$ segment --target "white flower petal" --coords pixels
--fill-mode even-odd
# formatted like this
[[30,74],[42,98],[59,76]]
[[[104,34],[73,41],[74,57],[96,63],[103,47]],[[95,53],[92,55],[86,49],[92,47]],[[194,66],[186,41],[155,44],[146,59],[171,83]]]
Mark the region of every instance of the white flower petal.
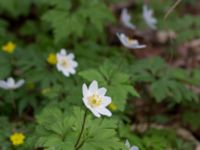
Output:
[[70,53],[70,55],[69,53],[67,57],[72,60],[74,59],[74,54]]
[[131,17],[128,12],[127,8],[124,8],[121,13],[121,20],[126,21],[130,21]]
[[18,88],[22,86],[25,82],[26,81],[22,79],[20,80],[16,83],[16,88]]
[[128,13],[128,11],[125,7],[125,9],[123,9],[121,14],[120,19],[123,25],[126,27],[134,30],[136,28],[135,25],[130,22],[131,21],[131,17]]
[[20,87],[24,84],[25,81],[23,79],[19,80],[16,84],[15,81],[12,77],[9,77],[6,81],[0,80],[0,88],[2,88],[8,90],[12,90],[16,89]]
[[90,104],[89,106],[87,97],[83,97],[83,99],[82,99],[84,103],[87,108],[91,109]]
[[62,48],[59,54],[62,55],[66,55],[66,50],[63,48]]
[[8,89],[7,82],[2,80],[0,80],[0,88],[7,89]]
[[60,71],[62,70],[62,66],[61,65],[57,63],[56,66],[59,72]]
[[93,80],[89,87],[89,91],[92,93],[97,91],[98,87],[98,85],[97,81],[94,80],[94,82]]
[[133,146],[129,149],[132,150],[138,150],[140,149],[136,146]]
[[146,45],[130,45],[126,47],[129,47],[127,48],[134,49],[141,49],[146,47]]
[[99,88],[97,91],[97,92],[100,96],[104,96],[107,90],[104,88]]
[[69,71],[65,70],[62,71],[65,76],[68,77],[69,77]]
[[129,39],[125,34],[121,33],[117,33],[116,32],[117,36],[122,44],[124,46],[131,49],[139,49],[147,47],[145,46],[147,45],[140,45],[138,41],[137,40]]
[[156,29],[156,26],[157,20],[158,19],[154,18],[153,14],[153,10],[148,8],[145,4],[143,7],[143,17],[146,23],[150,28],[155,29]]
[[74,61],[73,61],[71,65],[74,67],[77,67],[78,65],[78,63]]
[[102,102],[102,106],[104,106],[104,107],[108,106],[111,102],[112,101],[110,97],[106,96],[105,95],[103,99],[105,100]]
[[125,141],[125,146],[126,146],[128,150],[138,150],[140,149],[136,146],[132,146],[132,148],[128,140]]
[[77,72],[73,69],[71,69],[70,73],[73,74],[75,74]]
[[96,117],[100,118],[101,116],[99,112],[98,112],[94,109],[89,108]]
[[86,84],[84,83],[82,87],[82,92],[84,97],[86,97],[88,94],[88,90]]
[[14,87],[15,83],[14,79],[11,77],[10,76],[7,80],[7,83],[8,87]]
[[103,107],[101,108],[97,108],[97,110],[100,114],[110,117],[112,116],[112,114],[107,108]]
[[125,141],[125,145],[129,150],[131,147],[131,146],[128,140]]

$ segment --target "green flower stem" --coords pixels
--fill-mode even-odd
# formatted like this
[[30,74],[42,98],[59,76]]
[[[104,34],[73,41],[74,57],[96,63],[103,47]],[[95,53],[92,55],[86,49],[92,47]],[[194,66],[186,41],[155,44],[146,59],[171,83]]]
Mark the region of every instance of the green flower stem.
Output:
[[77,146],[76,150],[79,150],[83,145],[85,141],[84,140]]
[[10,90],[9,94],[10,92],[10,100],[14,111],[16,111],[17,107],[16,109],[16,103],[14,97],[14,91],[12,90]]
[[85,126],[86,122],[87,114],[87,107],[84,114],[84,116],[81,129],[79,136],[75,145],[75,150],[81,149],[80,148],[83,144],[83,142],[79,145],[81,138],[82,137]]

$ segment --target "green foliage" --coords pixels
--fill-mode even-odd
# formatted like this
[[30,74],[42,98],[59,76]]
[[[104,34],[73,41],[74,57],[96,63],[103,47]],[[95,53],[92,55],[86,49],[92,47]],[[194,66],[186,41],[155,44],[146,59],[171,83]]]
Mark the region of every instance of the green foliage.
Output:
[[138,61],[136,64],[132,65],[133,79],[136,82],[142,82],[150,84],[150,94],[155,98],[157,102],[161,102],[163,100],[167,98],[171,98],[177,102],[186,101],[195,101],[199,100],[197,94],[187,88],[186,84],[189,83],[193,82],[197,82],[199,80],[196,78],[192,78],[191,73],[187,71],[182,69],[172,68],[167,65],[161,58],[155,57],[157,58],[152,58]]
[[70,38],[81,38],[86,35],[92,38],[97,38],[92,34],[95,32],[102,34],[103,29],[105,24],[105,22],[112,21],[113,21],[113,18],[111,14],[104,3],[103,3],[99,0],[86,0],[88,1],[82,0],[71,1],[65,0],[53,0],[49,2],[50,1],[43,0],[42,2],[49,5],[53,7],[52,9],[48,10],[47,11],[42,17],[44,21],[46,21],[51,24],[55,37],[55,41],[58,42],[62,40],[66,40]]
[[[192,149],[193,145],[188,143],[186,143],[182,140],[178,138],[177,137],[174,131],[172,130],[165,129],[163,130],[154,129],[150,129],[143,138],[143,142],[145,146],[145,150],[146,149],[160,150],[168,148],[184,150],[188,149]],[[172,143],[171,147],[170,144],[170,143]],[[182,145],[179,144],[181,143]]]
[[151,128],[141,134],[141,133],[132,132],[130,129],[131,129],[131,127],[124,124],[120,124],[119,131],[119,133],[121,137],[129,140],[133,145],[137,145],[138,146],[140,150],[148,150],[146,149],[157,150],[169,149],[176,150],[184,150],[193,149],[194,145],[194,143],[192,143],[184,141],[178,137],[173,129],[159,129]]
[[[178,20],[176,19],[180,16],[177,16],[172,19],[170,19],[165,22],[161,22],[160,26],[163,26],[164,24],[168,27],[166,28],[173,29],[177,34],[177,38],[176,42],[180,43],[183,42],[189,41],[195,38],[199,38],[200,37],[200,33],[199,30],[195,30],[198,29],[200,26],[200,22],[198,18],[198,17],[190,15],[186,15],[179,19]],[[183,31],[185,32],[180,32]]]
[[27,134],[30,134],[30,131],[32,131],[32,124],[26,125],[23,123],[25,125],[21,125],[23,124],[19,122],[13,122],[11,123],[7,117],[3,116],[1,116],[0,119],[0,133],[1,131],[0,138],[0,143],[1,141],[0,149],[3,150],[13,150],[13,146],[11,140],[10,142],[10,137],[13,133],[18,132],[23,133],[25,136],[25,143],[24,145],[20,145],[19,144],[18,149],[23,150],[31,149],[30,145],[28,145],[29,137],[29,135],[27,138]]
[[17,17],[21,15],[26,15],[30,12],[29,11],[31,4],[31,0],[3,0],[1,1],[0,2],[0,12],[3,12],[10,15],[14,17]]
[[200,117],[200,112],[185,112],[182,117],[184,123],[187,125],[191,126],[193,130],[197,130],[199,128],[200,124],[200,123],[199,119],[196,119]]
[[10,123],[9,123],[7,118],[5,117],[1,117],[0,120],[0,124],[1,122],[0,127],[0,131],[2,134],[0,136],[0,143],[5,143],[0,145],[0,149],[5,150],[6,150],[10,147],[11,143],[6,139],[11,135],[12,128]]
[[[74,150],[75,145],[77,141],[78,136],[81,131],[82,122],[84,114],[83,110],[77,107],[71,109],[67,111],[62,111],[58,108],[54,108],[50,107],[45,109],[42,114],[38,115],[37,120],[38,124],[36,130],[36,147],[45,147],[46,150],[55,150],[53,149],[61,150],[65,150],[67,146],[68,150]],[[89,114],[86,119],[86,124],[85,128],[84,133],[81,140],[82,143],[81,150],[89,150],[100,149],[105,150],[124,149],[124,144],[120,143],[119,139],[116,137],[116,133],[115,129],[117,128],[117,122],[111,119],[94,119]]]
[[[151,0],[151,3],[149,4],[154,10],[154,14],[158,20],[158,28],[162,30],[164,29],[167,30],[173,30],[177,34],[177,38],[172,42],[176,43],[180,44],[180,43],[189,41],[195,38],[199,38],[200,37],[200,33],[198,29],[199,29],[200,25],[199,16],[196,16],[189,14],[184,15],[182,11],[177,11],[182,9],[178,7],[175,9],[173,11],[166,20],[165,18],[164,20],[164,16],[167,11],[168,10],[174,5],[174,1],[172,0],[163,1],[159,0]],[[197,3],[197,1],[195,0],[182,0],[182,3],[181,1],[180,6],[187,8],[189,4],[190,5],[193,5]],[[138,0],[137,3],[142,5],[143,3],[142,1]],[[136,13],[138,13],[138,16],[141,12],[141,8],[140,11]],[[139,21],[140,24],[142,24],[141,18]],[[180,18],[181,16],[181,20]]]
[[[0,0],[0,48],[0,80],[4,80],[12,76],[15,80],[21,79],[25,79],[25,84],[18,89],[12,90],[8,90],[0,89],[0,150],[30,150],[43,148],[45,150],[79,150],[75,146],[81,131],[83,124],[84,111],[81,107],[85,107],[82,100],[82,84],[97,80],[100,87],[104,87],[108,90],[106,94],[112,98],[112,102],[119,111],[114,110],[112,118],[95,118],[88,111],[84,129],[78,145],[81,150],[125,150],[124,144],[126,139],[130,140],[131,145],[136,145],[142,150],[161,150],[165,149],[180,150],[192,150],[194,145],[176,136],[175,131],[166,129],[159,130],[149,128],[145,133],[137,133],[130,130],[132,126],[140,122],[140,117],[148,118],[150,121],[162,124],[170,123],[172,117],[168,113],[174,111],[174,104],[180,108],[182,115],[178,121],[195,132],[199,129],[200,125],[199,119],[199,95],[190,89],[199,89],[200,83],[200,70],[197,68],[188,70],[181,68],[176,68],[169,65],[160,57],[147,58],[141,59],[133,57],[132,52],[124,48],[120,48],[117,44],[117,38],[114,32],[125,32],[119,21],[115,23],[115,18],[119,18],[120,7],[129,4],[129,0],[123,1],[117,0],[6,0]],[[178,44],[195,38],[199,38],[200,33],[198,32],[200,26],[199,17],[191,14],[183,15],[182,6],[195,1],[191,1],[185,0],[170,15],[167,20],[163,21],[163,17],[167,10],[171,7],[174,2],[173,0],[153,0],[149,2],[149,6],[154,9],[154,14],[158,20],[158,26],[159,30],[171,29],[177,33],[177,39],[173,43]],[[78,64],[76,74],[67,77],[57,70],[56,65],[47,63],[47,59],[50,53],[56,53],[62,48],[66,48],[68,52],[73,53]],[[132,20],[137,27],[136,33],[143,32],[142,24],[145,24],[142,15],[142,7],[145,3],[140,0],[136,0],[134,4],[129,9],[132,16]],[[165,104],[167,100],[166,112],[163,114],[158,113],[151,117],[152,112],[146,113],[146,104],[158,102]],[[26,136],[25,143],[19,146],[14,146],[9,139],[10,135],[17,131],[23,132]],[[13,53],[7,53],[1,49],[9,40],[16,44],[16,48]],[[162,49],[165,45],[157,45],[156,41],[152,45]],[[148,41],[144,40],[144,44],[151,45]],[[141,106],[145,113],[138,111]],[[172,46],[167,43],[166,46]],[[146,53],[141,49],[142,53]]]
[[10,62],[9,57],[8,55],[1,52],[0,53],[0,61],[1,65],[3,65],[5,69],[2,69],[1,73],[0,71],[0,78],[4,78],[8,76],[11,72],[12,67]]
[[197,1],[198,0],[183,0],[181,1],[187,4],[195,5]]

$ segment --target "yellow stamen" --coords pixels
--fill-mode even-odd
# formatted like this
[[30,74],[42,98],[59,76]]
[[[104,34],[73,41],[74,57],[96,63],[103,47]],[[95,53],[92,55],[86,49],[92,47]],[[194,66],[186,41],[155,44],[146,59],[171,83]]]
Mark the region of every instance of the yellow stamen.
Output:
[[97,107],[101,105],[102,103],[102,98],[96,94],[91,95],[93,96],[88,97],[88,101],[91,107]]
[[133,40],[134,39],[132,39],[128,37],[128,44],[131,44]]
[[69,66],[69,62],[65,59],[62,59],[61,61],[61,65],[65,68],[67,68]]

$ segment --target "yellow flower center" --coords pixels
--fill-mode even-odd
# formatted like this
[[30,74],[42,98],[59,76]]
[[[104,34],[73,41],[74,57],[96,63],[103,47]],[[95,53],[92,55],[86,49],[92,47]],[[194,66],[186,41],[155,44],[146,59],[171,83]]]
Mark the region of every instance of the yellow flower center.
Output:
[[68,59],[62,59],[61,62],[61,66],[62,64],[63,68],[68,68],[69,64],[70,63],[66,60]]
[[57,59],[56,54],[52,53],[50,53],[47,59],[47,61],[48,63],[53,65],[57,63]]
[[88,101],[91,107],[97,107],[101,105],[102,103],[102,98],[96,94],[92,94],[94,95],[88,97]]
[[9,42],[3,46],[2,49],[4,51],[11,54],[12,53],[13,53],[16,47],[16,46],[13,42]]
[[117,110],[117,106],[113,103],[110,103],[108,107],[113,111]]
[[14,146],[17,146],[23,144],[25,139],[25,135],[22,133],[15,133],[10,136],[10,140]]
[[128,44],[137,44],[137,41],[128,37]]

